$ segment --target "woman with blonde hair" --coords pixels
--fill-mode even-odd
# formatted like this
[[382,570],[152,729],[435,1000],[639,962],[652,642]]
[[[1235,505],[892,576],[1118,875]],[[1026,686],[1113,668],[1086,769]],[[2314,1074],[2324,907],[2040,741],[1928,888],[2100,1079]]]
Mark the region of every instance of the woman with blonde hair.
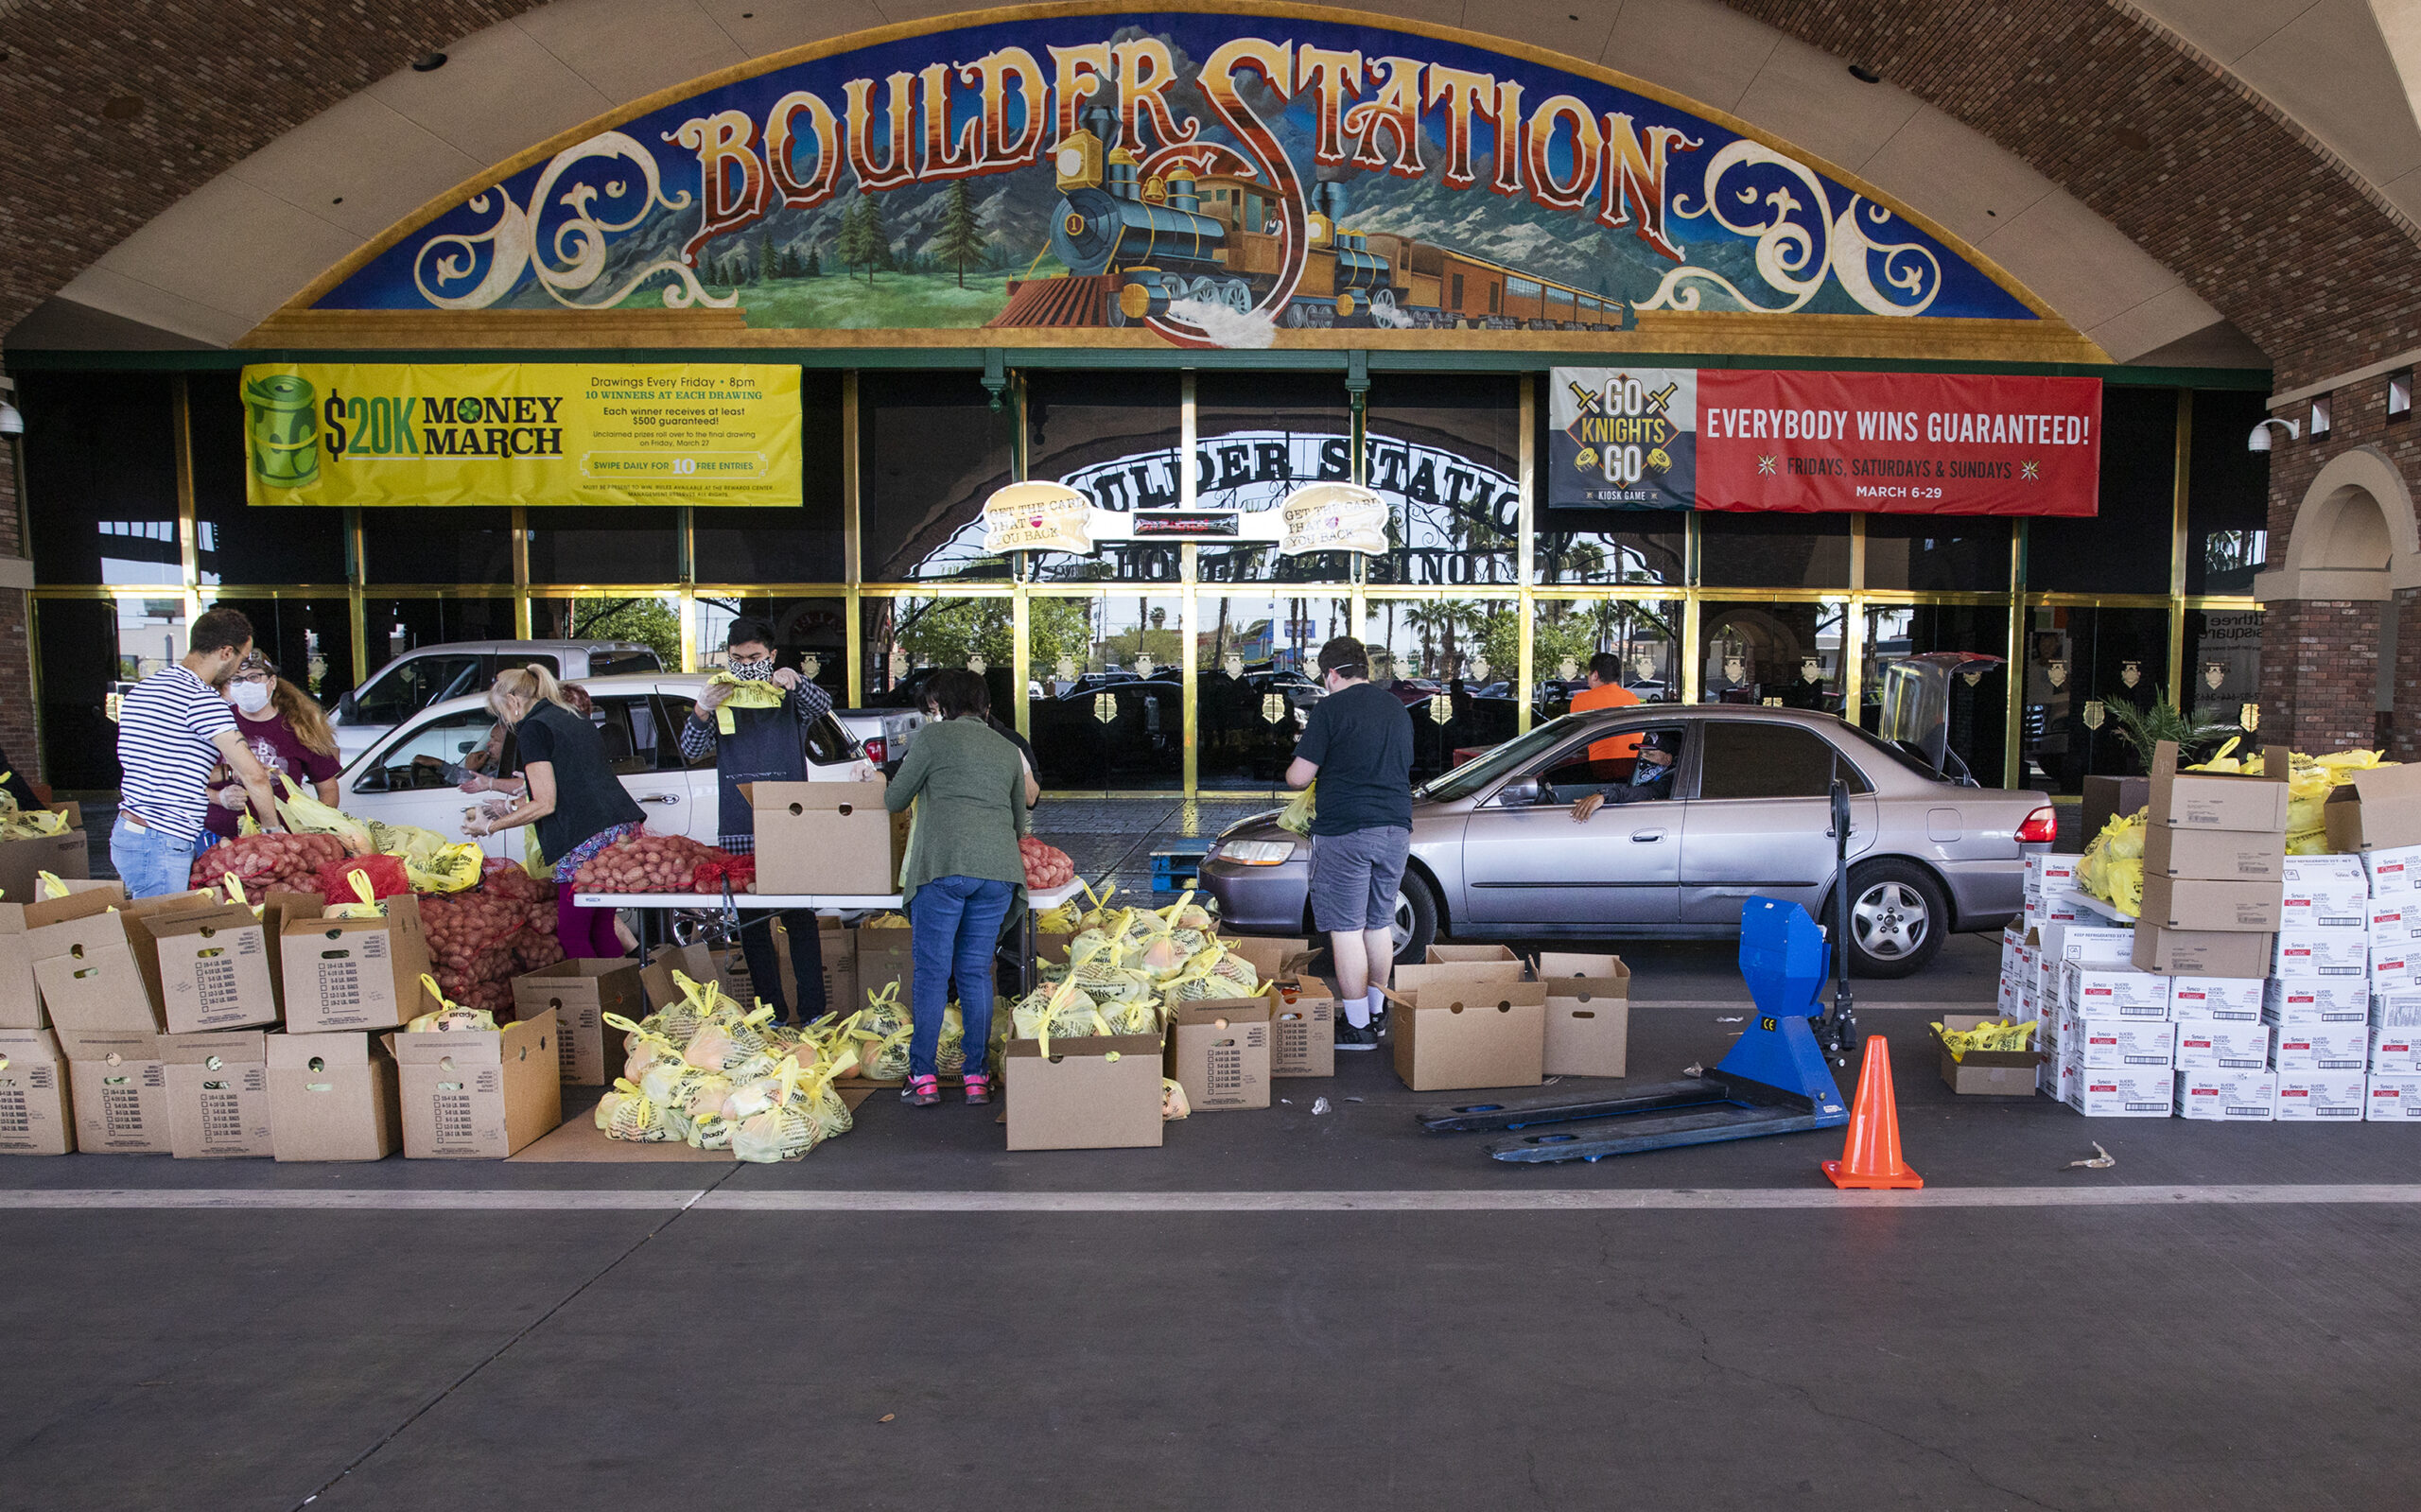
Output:
[[579,867],[605,848],[641,834],[644,815],[609,766],[596,726],[574,707],[552,675],[541,668],[526,667],[500,671],[487,696],[488,708],[510,728],[517,744],[526,793],[510,808],[467,818],[463,833],[479,838],[523,825],[532,826],[558,885],[558,931],[566,954],[572,959],[617,958],[627,950],[616,930],[614,910],[578,908],[570,883]]
[[[236,714],[236,730],[274,782],[280,773],[292,778],[324,803],[336,805],[341,762],[333,732],[321,707],[302,688],[281,677],[275,665],[257,650],[247,653],[231,675],[223,692]],[[236,836],[248,801],[246,791],[222,762],[208,778],[213,799],[204,821],[204,842],[198,850]]]

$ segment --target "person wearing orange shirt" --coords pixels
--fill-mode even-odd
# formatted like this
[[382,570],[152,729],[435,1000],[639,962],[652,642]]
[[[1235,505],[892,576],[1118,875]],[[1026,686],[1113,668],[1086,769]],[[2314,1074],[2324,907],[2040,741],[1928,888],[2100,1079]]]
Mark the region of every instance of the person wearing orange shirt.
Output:
[[[1587,687],[1573,697],[1569,707],[1573,713],[1639,704],[1643,701],[1621,686],[1622,664],[1619,657],[1608,652],[1592,656],[1586,676]],[[1637,756],[1639,749],[1639,735],[1633,734],[1592,742],[1587,756],[1592,762],[1616,760]]]

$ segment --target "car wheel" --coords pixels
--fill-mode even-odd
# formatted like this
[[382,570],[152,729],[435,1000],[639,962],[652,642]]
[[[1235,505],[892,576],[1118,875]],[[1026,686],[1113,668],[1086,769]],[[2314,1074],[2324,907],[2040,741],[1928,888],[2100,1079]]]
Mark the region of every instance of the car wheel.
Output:
[[[1882,979],[1903,978],[1923,969],[1938,952],[1951,919],[1947,898],[1938,881],[1922,867],[1905,860],[1886,859],[1856,865],[1852,869],[1849,929],[1853,943],[1852,970],[1855,976]],[[1833,915],[1829,899],[1825,917],[1818,922],[1830,926]]]
[[1437,907],[1432,889],[1421,877],[1407,868],[1401,882],[1391,927],[1397,949],[1394,958],[1396,965],[1420,964],[1437,935]]

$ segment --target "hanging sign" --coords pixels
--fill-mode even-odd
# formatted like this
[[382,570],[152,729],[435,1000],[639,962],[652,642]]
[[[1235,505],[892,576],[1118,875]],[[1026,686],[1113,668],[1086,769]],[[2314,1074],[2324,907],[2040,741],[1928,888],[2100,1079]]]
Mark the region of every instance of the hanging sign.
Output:
[[2101,385],[2096,378],[2027,375],[1598,368],[1554,370],[1550,385],[1550,506],[1794,512],[2092,516],[2098,510]]
[[1388,509],[1385,500],[1373,490],[1357,484],[1329,482],[1309,484],[1291,493],[1280,505],[1283,533],[1279,549],[1283,556],[1323,551],[1348,551],[1383,555],[1387,549]]
[[613,506],[653,504],[797,506],[802,495],[800,372],[795,366],[603,363],[421,365],[266,364],[243,369],[249,502],[254,505],[384,506]]
[[1094,549],[1089,530],[1091,502],[1084,494],[1058,482],[1036,481],[1009,485],[989,495],[984,507],[984,548],[987,552],[1054,550],[1086,554]]

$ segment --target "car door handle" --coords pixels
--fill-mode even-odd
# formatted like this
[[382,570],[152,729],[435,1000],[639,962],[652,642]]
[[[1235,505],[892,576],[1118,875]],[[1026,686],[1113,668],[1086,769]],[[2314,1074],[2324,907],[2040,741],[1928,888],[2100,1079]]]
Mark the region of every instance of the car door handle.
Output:
[[1630,838],[1635,843],[1645,843],[1660,842],[1666,838],[1667,830],[1663,828],[1633,831]]
[[678,794],[669,793],[652,793],[637,795],[636,801],[643,804],[651,803],[671,805],[679,803],[681,799]]

